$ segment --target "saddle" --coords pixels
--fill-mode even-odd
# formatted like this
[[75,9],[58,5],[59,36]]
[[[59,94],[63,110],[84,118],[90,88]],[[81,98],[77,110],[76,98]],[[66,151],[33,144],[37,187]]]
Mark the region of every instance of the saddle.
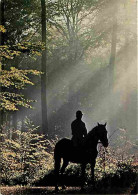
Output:
[[73,149],[77,151],[83,151],[84,150],[83,141],[82,139],[82,142],[77,141],[73,139],[71,139]]

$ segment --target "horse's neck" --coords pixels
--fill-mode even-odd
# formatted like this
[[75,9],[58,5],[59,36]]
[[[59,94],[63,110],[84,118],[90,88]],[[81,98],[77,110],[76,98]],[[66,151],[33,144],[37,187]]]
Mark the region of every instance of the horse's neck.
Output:
[[96,134],[94,133],[92,136],[92,137],[91,141],[92,139],[91,143],[93,147],[97,147],[98,141],[99,140]]
[[96,134],[94,130],[91,134],[92,135],[86,138],[86,142],[88,142],[86,145],[90,148],[87,148],[91,150],[92,149],[97,149],[98,140],[99,140],[97,135]]

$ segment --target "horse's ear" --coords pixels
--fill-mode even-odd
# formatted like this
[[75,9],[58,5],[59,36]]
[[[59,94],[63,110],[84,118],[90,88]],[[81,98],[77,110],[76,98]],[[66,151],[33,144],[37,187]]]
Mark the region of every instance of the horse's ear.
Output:
[[97,125],[99,126],[100,125],[97,121]]
[[107,123],[107,121],[104,126],[106,127]]

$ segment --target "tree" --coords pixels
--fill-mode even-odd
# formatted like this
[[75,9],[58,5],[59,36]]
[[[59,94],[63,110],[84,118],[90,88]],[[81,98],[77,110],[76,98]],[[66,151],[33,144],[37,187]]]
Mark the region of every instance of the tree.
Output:
[[[31,0],[27,1],[19,0],[21,1],[11,1],[7,0],[5,6],[5,27],[7,30],[5,34],[6,39],[5,44],[11,45],[13,50],[21,51],[23,53],[29,53],[31,49],[27,47],[23,49],[18,47],[17,49],[16,45],[19,43],[33,39],[39,39],[40,37],[40,30],[39,32],[41,20],[40,13],[41,13],[40,9],[41,4],[38,0],[34,2],[34,1]],[[46,63],[46,51],[42,52],[42,64],[43,64],[41,68],[43,73],[41,82],[42,84],[42,99],[43,103],[42,110],[46,110],[44,108],[44,104],[46,97],[45,93],[46,91],[46,77],[46,73],[45,69],[46,67],[44,63]],[[45,40],[44,36],[46,36],[44,29],[46,27],[41,27],[43,28],[42,33],[42,41],[45,48]],[[17,57],[14,63],[15,66],[18,70],[18,62]],[[45,111],[42,111],[43,118],[42,121],[45,121],[47,120],[44,115]],[[45,9],[43,5],[46,2],[42,2],[42,7],[44,13]],[[36,37],[38,38],[33,38],[36,36],[32,36],[38,32],[38,33]],[[16,116],[16,112],[14,112],[14,116]],[[22,56],[22,60],[24,58],[23,54]],[[46,129],[44,126],[42,129]],[[45,17],[43,21],[45,22]],[[46,14],[42,14],[44,16]],[[15,122],[16,124],[16,119]]]
[[113,23],[112,27],[112,31],[111,38],[112,36],[111,45],[111,53],[109,65],[109,69],[110,69],[109,73],[111,77],[110,80],[110,84],[111,84],[110,88],[114,87],[112,86],[114,77],[113,73],[114,73],[115,60],[116,56],[116,52],[117,36],[117,4],[115,3],[113,15],[112,20],[112,25]]
[[[129,77],[128,70],[132,70],[130,72],[135,68],[134,66],[134,62],[132,59],[134,58],[135,52],[134,48],[135,46],[134,42],[135,38],[135,34],[132,31],[130,25],[130,19],[134,25],[134,21],[132,17],[132,6],[134,9],[134,6],[132,2],[128,0],[129,1],[118,1],[114,2],[114,5],[112,11],[112,20],[111,43],[111,49],[109,67],[109,95],[110,93],[109,102],[109,117],[110,125],[109,125],[111,130],[114,129],[117,124],[121,127],[124,128],[129,128],[131,129],[135,122],[135,116],[133,117],[130,116],[132,112],[136,114],[135,108],[133,108],[133,111],[129,109],[131,107],[132,110],[133,105],[131,101],[130,102],[131,97],[130,90],[132,87],[132,81],[133,83],[133,88],[134,86],[135,80],[134,82],[135,75],[133,72],[133,79]],[[117,85],[117,81],[118,83],[120,79],[121,80],[119,88]],[[135,101],[136,96],[132,95],[134,99],[133,101]],[[129,121],[131,120],[132,122],[132,117],[134,121],[133,124]],[[117,109],[118,107],[118,116],[116,115]],[[128,83],[128,77],[130,81]],[[123,77],[123,82],[122,80]]]
[[[93,53],[104,41],[109,33],[108,29],[102,28],[97,28],[97,16],[103,8],[105,1],[89,1],[79,0],[75,1],[71,0],[66,1],[64,0],[59,0],[57,1],[50,1],[48,9],[51,5],[51,9],[46,10],[49,17],[50,13],[53,17],[47,19],[48,35],[49,46],[50,50],[48,60],[49,69],[53,68],[53,72],[49,70],[48,75],[49,80],[48,85],[56,84],[53,90],[55,94],[53,98],[53,103],[50,108],[52,113],[51,122],[49,122],[49,127],[51,123],[53,125],[52,130],[56,129],[56,133],[60,128],[64,133],[64,129],[67,128],[68,122],[71,117],[75,109],[80,107],[80,100],[84,99],[84,94],[78,91],[79,85],[81,86],[81,82],[77,81],[73,84],[69,81],[68,76],[68,72],[76,72],[76,78],[80,71],[80,76],[83,81],[82,64],[87,64],[86,60],[88,56],[87,53]],[[62,89],[57,87],[57,82],[62,82]],[[59,111],[58,106],[59,108],[58,102],[60,102],[63,101],[63,105]],[[76,69],[79,67],[80,65],[80,70]],[[49,92],[52,94],[52,90]],[[55,123],[52,123],[54,119]],[[64,99],[62,98],[64,94]]]
[[[102,39],[105,35],[105,31],[97,31],[96,26],[94,22],[96,17],[99,13],[100,11],[103,7],[107,0],[102,1],[100,0],[96,1],[92,1],[76,0],[77,1],[69,0],[67,1],[63,0],[60,0],[56,1],[50,1],[49,6],[52,9],[48,9],[48,17],[51,13],[52,17],[48,20],[48,24],[50,24],[51,29],[56,29],[57,36],[54,38],[57,38],[60,43],[64,43],[62,47],[64,52],[63,55],[65,55],[70,64],[73,64],[82,59],[86,50],[97,47]],[[54,10],[53,12],[50,10]],[[55,46],[56,47],[57,43]]]
[[1,157],[0,161],[1,167],[1,179],[6,183],[13,183],[17,184],[18,182],[24,184],[29,183],[31,184],[44,177],[44,176],[53,166],[53,158],[52,154],[53,146],[54,145],[52,141],[46,140],[43,135],[39,135],[38,132],[38,127],[35,127],[33,123],[27,117],[24,122],[25,122],[25,127],[26,131],[22,132],[18,130],[14,130],[13,133],[12,139],[10,138],[8,133],[1,133],[0,135],[0,139],[3,139],[3,142],[0,142],[0,151]]
[[[4,24],[4,0],[0,1],[0,45],[1,47],[4,43],[4,34],[5,30],[3,26]],[[3,113],[4,115],[3,111],[0,111],[0,127],[3,123]],[[2,70],[3,69],[2,60],[0,57],[0,70]],[[2,87],[0,83],[0,93],[2,91]]]
[[[7,111],[14,111],[18,110],[22,106],[27,108],[31,108],[32,106],[28,103],[32,102],[24,97],[24,95],[20,92],[28,85],[34,85],[34,84],[29,77],[29,74],[36,75],[40,75],[40,72],[36,70],[24,70],[18,69],[14,67],[10,67],[10,69],[0,69],[0,85],[4,89],[0,91],[0,111],[7,113]],[[41,49],[42,51],[42,47],[40,43],[36,44],[26,43],[23,44],[19,44],[11,46],[5,45],[1,45],[0,47],[0,51],[1,67],[3,62],[6,66],[6,61],[10,60],[12,61],[15,57],[21,55],[22,52],[27,52],[29,51],[33,56],[36,55],[40,54]],[[6,32],[3,26],[0,26],[2,32]]]
[[36,42],[36,37],[34,36],[38,31],[39,33],[40,25],[40,20],[41,22],[40,15],[40,1],[38,0],[32,1],[34,0],[21,0],[17,1],[11,0],[6,0],[5,3],[5,17],[5,27],[7,30],[7,32],[5,34],[5,44],[11,45],[15,44],[20,43],[23,41],[30,41],[31,39],[35,39]]
[[108,113],[109,127],[112,131],[113,115],[110,114],[113,113],[114,113],[113,98],[114,88],[115,74],[115,70],[116,54],[117,38],[117,2],[114,2],[113,7],[111,10],[110,14],[112,14],[111,21],[110,26],[111,24],[111,48],[110,52],[109,67],[109,95],[110,93],[109,98]]
[[47,56],[46,51],[46,5],[45,0],[41,0],[41,5],[42,13],[41,17],[42,21],[41,20],[42,24],[42,43],[43,43],[45,48],[42,53],[42,59],[41,66],[41,70],[43,74],[41,76],[41,101],[42,117],[42,131],[45,135],[46,133],[46,128],[48,131],[48,126],[47,111],[46,92],[46,75],[47,77],[46,72],[46,54]]
[[[4,27],[4,0],[1,0],[0,3],[0,23],[2,29],[2,27],[3,25]],[[1,28],[0,34],[0,45],[3,45],[4,43],[4,34],[3,34]]]

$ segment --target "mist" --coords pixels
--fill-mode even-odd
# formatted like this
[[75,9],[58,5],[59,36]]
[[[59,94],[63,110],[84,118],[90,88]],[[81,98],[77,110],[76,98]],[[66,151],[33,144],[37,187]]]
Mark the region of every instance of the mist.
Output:
[[[98,123],[103,123],[107,122],[107,128],[110,135],[115,129],[122,128],[127,130],[130,137],[136,138],[137,130],[137,65],[136,42],[136,11],[135,2],[123,3],[119,1],[116,14],[117,20],[116,49],[115,62],[111,76],[110,65],[112,38],[112,29],[114,24],[112,18],[113,5],[109,3],[98,12],[94,12],[87,17],[83,21],[79,26],[81,30],[76,35],[81,37],[75,39],[73,34],[69,34],[73,42],[67,46],[68,39],[67,41],[55,27],[48,26],[48,30],[52,35],[47,37],[48,41],[52,44],[51,54],[48,50],[47,59],[47,102],[48,124],[48,135],[54,135],[71,137],[71,123],[75,118],[75,114],[77,110],[81,110],[83,113],[83,120],[86,124],[87,130],[90,131]],[[31,117],[37,125],[41,124],[41,105],[40,88],[38,82],[31,92],[31,94],[26,92],[28,96],[38,101],[33,103],[34,109],[32,110],[27,110],[23,109],[19,111],[18,117],[18,121],[22,120],[27,115]],[[91,43],[82,56],[84,40]],[[40,68],[40,58],[39,56],[35,63]],[[60,17],[62,23],[64,27],[65,25],[64,17]],[[78,52],[75,60],[73,60],[76,51]],[[80,15],[85,14],[80,12]],[[92,34],[87,35],[88,32]]]

